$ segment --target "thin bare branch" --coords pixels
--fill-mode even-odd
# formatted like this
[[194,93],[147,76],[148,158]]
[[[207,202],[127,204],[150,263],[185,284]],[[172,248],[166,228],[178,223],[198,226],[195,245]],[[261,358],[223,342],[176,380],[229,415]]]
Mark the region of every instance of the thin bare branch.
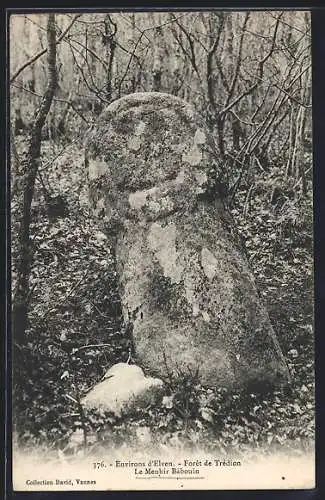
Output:
[[237,63],[229,89],[228,96],[226,102],[226,106],[228,105],[232,97],[237,83],[241,65],[242,61],[242,55],[243,45],[245,34],[245,29],[249,20],[250,14],[250,12],[247,12],[245,16],[240,39],[238,52],[237,59]]
[[[10,79],[10,84],[12,84],[16,79],[24,70],[35,62],[43,55],[48,52],[48,48],[45,48],[27,61],[18,69]],[[66,35],[76,21],[82,14],[76,14],[73,19],[68,26],[56,41],[56,45],[60,43]]]

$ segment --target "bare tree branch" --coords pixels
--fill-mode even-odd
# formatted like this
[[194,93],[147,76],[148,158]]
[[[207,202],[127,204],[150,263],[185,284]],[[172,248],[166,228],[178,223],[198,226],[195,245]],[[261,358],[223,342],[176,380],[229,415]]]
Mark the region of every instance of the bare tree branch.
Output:
[[[10,84],[12,84],[16,79],[23,71],[37,60],[48,51],[48,48],[45,48],[27,61],[16,71],[10,79]],[[76,21],[82,14],[77,14],[70,23],[69,25],[60,36],[56,41],[56,45],[60,43],[66,35]]]
[[250,12],[247,12],[244,21],[241,34],[238,52],[237,59],[237,63],[229,89],[228,96],[226,102],[226,106],[228,105],[232,97],[237,83],[241,65],[242,61],[242,55],[243,45],[245,34],[245,29],[249,20],[250,14]]
[[257,87],[259,83],[263,78],[264,72],[264,68],[265,64],[272,54],[274,50],[275,46],[277,33],[280,20],[284,13],[285,12],[281,12],[278,17],[276,21],[274,30],[272,40],[271,46],[269,50],[265,55],[259,62],[258,65],[259,73],[256,82],[238,96],[230,103],[223,108],[220,112],[221,115],[223,115],[233,107],[244,97],[248,95],[254,91]]

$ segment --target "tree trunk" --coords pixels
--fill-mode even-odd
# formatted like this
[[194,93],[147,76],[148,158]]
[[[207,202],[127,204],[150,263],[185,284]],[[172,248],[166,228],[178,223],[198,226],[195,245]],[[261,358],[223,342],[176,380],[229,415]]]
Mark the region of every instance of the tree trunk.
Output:
[[163,39],[161,29],[157,28],[155,32],[155,41],[153,59],[153,68],[152,73],[153,77],[152,90],[158,92],[162,91],[162,84],[163,62],[163,49],[162,51]]
[[115,54],[116,42],[115,38],[116,28],[115,26],[115,32],[112,31],[111,24],[111,20],[109,15],[107,15],[104,20],[105,30],[105,34],[104,39],[106,47],[106,60],[108,68],[106,74],[106,98],[107,102],[111,102],[112,98],[112,77],[114,56]]
[[56,88],[56,44],[55,15],[51,12],[48,16],[47,29],[48,57],[48,84],[36,115],[34,123],[32,127],[30,141],[26,161],[24,162],[21,180],[21,213],[18,232],[18,251],[19,257],[17,263],[17,284],[13,301],[13,340],[19,345],[24,345],[26,342],[26,334],[28,310],[29,292],[29,283],[33,254],[32,242],[30,237],[31,207],[34,193],[35,181],[38,169],[41,149],[41,132],[49,112]]

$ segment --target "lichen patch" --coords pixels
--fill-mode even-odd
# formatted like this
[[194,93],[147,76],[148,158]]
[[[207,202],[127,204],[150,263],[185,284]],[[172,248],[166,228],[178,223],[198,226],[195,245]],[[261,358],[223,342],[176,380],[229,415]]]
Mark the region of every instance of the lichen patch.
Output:
[[128,141],[128,149],[132,151],[137,151],[140,149],[141,145],[141,138],[137,135],[130,137]]
[[218,269],[218,262],[214,254],[204,247],[201,252],[201,263],[205,274],[208,278],[208,279],[212,280],[216,274]]
[[184,169],[181,169],[176,178],[175,179],[175,184],[183,184],[185,180],[185,174]]
[[90,158],[88,161],[88,176],[90,181],[91,181],[95,180],[104,175],[109,173],[109,167],[107,163],[103,161],[101,161],[95,160]]
[[182,161],[188,163],[192,166],[196,166],[201,162],[202,158],[202,153],[200,149],[198,147],[195,143],[191,150],[186,153],[183,153],[182,157]]
[[94,211],[96,216],[100,214],[104,208],[105,211],[105,200],[104,198],[100,198],[97,202]]
[[135,136],[139,136],[143,134],[146,128],[146,123],[142,121],[141,121],[136,125],[135,132]]
[[194,137],[194,143],[200,145],[205,144],[206,140],[206,136],[203,130],[201,129],[197,129],[197,130]]
[[131,208],[136,209],[141,209],[147,202],[149,196],[154,194],[157,189],[158,188],[154,187],[146,190],[137,191],[129,194],[129,203]]
[[210,322],[210,316],[208,312],[207,311],[203,311],[202,314],[203,320],[206,322]]
[[163,271],[165,277],[170,278],[172,284],[180,282],[183,274],[183,268],[178,259],[178,255],[176,249],[176,228],[175,224],[170,224],[164,227],[157,223],[153,223],[150,227],[148,234],[148,242],[150,250],[154,253]]
[[199,305],[196,303],[194,303],[192,309],[192,313],[194,317],[197,317],[199,315],[200,311]]
[[149,201],[149,208],[152,213],[158,214],[161,212],[167,213],[173,210],[174,206],[172,200],[167,196],[165,196],[159,199],[154,199]]
[[156,186],[149,189],[134,192],[130,193],[128,198],[129,204],[131,208],[136,210],[140,210],[145,207],[147,215],[149,210],[150,215],[159,215],[163,213],[167,213],[174,209],[174,205],[170,197],[163,190]]
[[146,203],[147,197],[147,195],[145,191],[137,191],[137,192],[129,194],[129,204],[131,208],[138,210],[142,208]]
[[196,170],[194,173],[196,179],[198,184],[201,186],[205,183],[206,183],[208,179],[207,180],[207,175],[204,171]]

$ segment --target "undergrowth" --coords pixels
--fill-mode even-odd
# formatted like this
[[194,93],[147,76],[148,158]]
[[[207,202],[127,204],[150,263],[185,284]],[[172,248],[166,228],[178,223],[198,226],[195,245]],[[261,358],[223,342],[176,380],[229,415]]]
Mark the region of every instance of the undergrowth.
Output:
[[[176,448],[200,446],[208,451],[229,451],[244,452],[251,449],[266,453],[279,448],[304,453],[312,448],[314,428],[314,386],[312,308],[312,242],[311,199],[307,197],[296,200],[290,199],[290,188],[282,178],[282,198],[275,203],[270,201],[270,190],[274,183],[274,171],[265,174],[255,189],[250,191],[245,185],[239,190],[231,213],[246,244],[247,253],[262,299],[266,305],[290,370],[292,381],[288,390],[262,393],[234,393],[222,388],[208,389],[201,387],[196,377],[181,376],[170,381],[160,405],[137,411],[123,419],[101,411],[87,411],[81,408],[80,399],[99,380],[111,365],[129,360],[132,344],[127,326],[123,324],[113,257],[108,239],[95,224],[87,208],[83,159],[78,143],[70,143],[49,166],[45,158],[53,156],[51,143],[44,143],[42,179],[38,179],[33,207],[32,235],[35,253],[32,271],[28,339],[27,347],[13,346],[14,365],[13,392],[14,429],[22,446],[45,444],[73,455],[86,448],[96,451],[112,445],[146,446],[157,444]],[[54,195],[63,197],[68,203],[68,212],[65,216],[49,217],[42,191],[42,183],[47,185]],[[12,254],[15,261],[15,198],[12,210],[13,239]],[[23,139],[19,145],[22,155],[25,145]],[[15,271],[13,267],[13,287],[15,280]]]

